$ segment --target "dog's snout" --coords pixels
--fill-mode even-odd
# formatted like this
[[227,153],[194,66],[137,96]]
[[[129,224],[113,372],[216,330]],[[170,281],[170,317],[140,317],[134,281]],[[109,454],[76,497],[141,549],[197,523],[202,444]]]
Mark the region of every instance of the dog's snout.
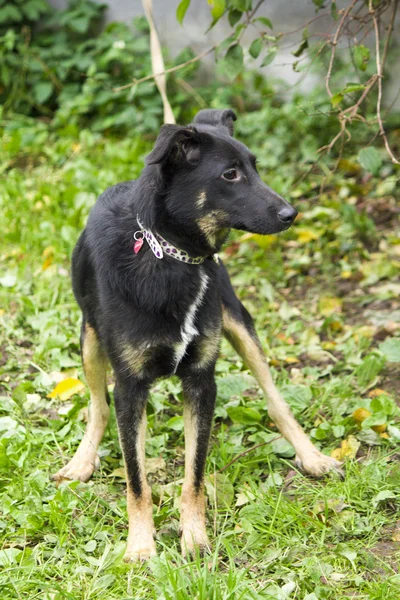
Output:
[[292,223],[296,217],[298,213],[296,209],[291,206],[286,206],[278,212],[278,218],[284,223],[288,225]]

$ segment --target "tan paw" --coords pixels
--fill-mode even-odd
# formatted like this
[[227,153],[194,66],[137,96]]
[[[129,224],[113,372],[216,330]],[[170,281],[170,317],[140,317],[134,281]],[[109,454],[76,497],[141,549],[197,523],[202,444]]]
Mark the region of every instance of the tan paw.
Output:
[[334,471],[338,473],[343,477],[344,473],[341,468],[342,464],[332,457],[327,456],[316,450],[316,451],[306,455],[301,458],[297,455],[294,462],[297,467],[307,474],[313,477],[321,477],[331,471]]
[[202,555],[207,554],[211,548],[209,540],[205,529],[187,526],[182,528],[181,533],[181,551],[184,558],[195,556],[197,551]]
[[155,543],[152,538],[145,543],[142,539],[142,543],[133,544],[127,548],[126,552],[123,559],[126,563],[144,562],[148,561],[152,557],[157,555]]
[[60,482],[65,479],[69,480],[87,482],[91,477],[95,469],[99,468],[100,464],[100,460],[97,455],[91,460],[86,458],[82,459],[77,455],[75,455],[70,462],[50,478],[60,483]]

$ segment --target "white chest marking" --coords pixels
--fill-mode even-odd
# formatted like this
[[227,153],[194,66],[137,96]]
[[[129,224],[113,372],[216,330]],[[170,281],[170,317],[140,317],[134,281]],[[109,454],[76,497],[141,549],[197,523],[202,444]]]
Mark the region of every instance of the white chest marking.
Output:
[[184,322],[181,328],[181,341],[175,346],[174,361],[174,374],[176,371],[179,364],[186,352],[188,346],[195,336],[198,335],[198,331],[194,325],[194,323],[197,311],[203,300],[208,284],[209,279],[201,267],[199,267],[200,273],[200,285],[198,293],[192,304],[190,305],[185,317]]

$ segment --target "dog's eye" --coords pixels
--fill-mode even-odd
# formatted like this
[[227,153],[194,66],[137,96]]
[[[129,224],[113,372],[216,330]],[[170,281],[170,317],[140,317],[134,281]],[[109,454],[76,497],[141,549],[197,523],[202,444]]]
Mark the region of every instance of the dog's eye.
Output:
[[236,180],[240,178],[239,173],[237,169],[229,169],[229,170],[223,173],[222,177],[227,180],[230,181]]

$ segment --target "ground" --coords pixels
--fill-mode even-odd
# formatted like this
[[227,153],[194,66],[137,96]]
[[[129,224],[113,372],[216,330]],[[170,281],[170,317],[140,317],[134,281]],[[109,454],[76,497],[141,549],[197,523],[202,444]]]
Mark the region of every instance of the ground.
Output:
[[251,599],[256,598],[314,600],[348,598],[394,600],[400,598],[399,422],[400,373],[399,302],[400,243],[394,179],[389,168],[372,179],[356,163],[343,162],[337,173],[323,180],[312,172],[285,194],[301,211],[294,227],[284,236],[263,238],[240,233],[233,235],[223,255],[238,293],[253,315],[276,382],[302,424],[322,451],[344,460],[344,479],[331,475],[322,480],[308,479],[293,466],[293,448],[282,439],[268,416],[264,400],[254,380],[228,345],[223,344],[217,368],[218,401],[207,467],[208,525],[213,548],[207,559],[183,560],[180,556],[178,531],[180,482],[184,463],[181,392],[177,379],[163,380],[154,387],[148,409],[149,430],[146,450],[153,497],[159,556],[145,566],[125,565],[122,560],[127,532],[124,473],[114,414],[101,447],[101,468],[88,484],[65,482],[58,487],[49,479],[73,454],[84,431],[88,397],[79,360],[79,313],[71,291],[69,256],[96,196],[111,184],[138,176],[150,146],[139,139],[112,140],[83,132],[80,139],[51,135],[27,126],[6,135],[2,149],[3,179],[0,187],[3,239],[1,248],[0,427],[1,518],[0,583],[3,598],[78,599]]

